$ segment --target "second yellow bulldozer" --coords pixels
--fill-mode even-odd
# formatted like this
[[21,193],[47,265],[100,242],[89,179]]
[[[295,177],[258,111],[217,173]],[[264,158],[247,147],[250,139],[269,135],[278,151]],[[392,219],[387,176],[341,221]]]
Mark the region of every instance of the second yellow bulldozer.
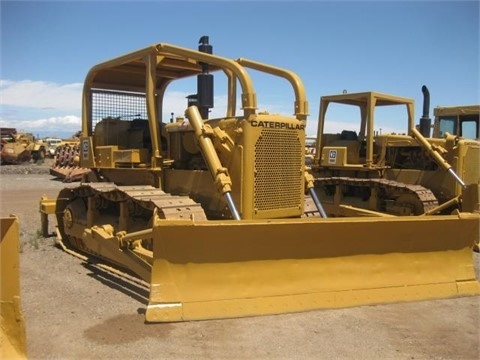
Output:
[[[430,95],[425,85],[422,89],[424,96],[423,114],[418,127],[414,125],[414,99],[376,92],[348,93],[321,97],[321,104],[315,156],[311,166],[313,174],[320,190],[320,197],[328,208],[330,204],[346,204],[372,211],[397,215],[449,214],[456,210],[467,212],[480,212],[479,204],[480,162],[480,143],[478,138],[467,138],[459,132],[463,127],[471,129],[472,136],[478,136],[478,107],[471,106],[463,107],[435,108],[434,136],[430,138],[431,122],[429,115]],[[324,130],[329,118],[329,110],[332,106],[355,108],[359,116],[349,128],[337,133],[328,133]],[[395,108],[400,109],[396,125],[405,124],[405,133],[382,133],[376,121],[378,113],[386,108]],[[462,114],[461,123],[458,119],[458,114]]]
[[[201,37],[198,50],[158,43],[96,65],[87,74],[83,91],[82,134],[80,141],[80,166],[91,169],[80,184],[65,187],[55,200],[42,199],[42,219],[55,212],[61,245],[68,249],[105,262],[148,283],[151,291],[146,311],[146,322],[163,322],[261,315],[358,305],[479,294],[479,285],[474,273],[471,248],[479,231],[478,215],[458,212],[453,215],[414,217],[393,217],[375,213],[360,216],[330,218],[318,198],[313,178],[305,166],[305,133],[308,105],[303,83],[295,73],[278,67],[241,58],[235,60],[213,54],[207,37]],[[293,92],[293,117],[257,111],[257,97],[251,76],[252,70],[287,81]],[[167,90],[171,84],[185,79],[188,85],[196,81],[196,92],[186,98],[185,119],[170,121],[162,119],[162,114],[169,111]],[[214,88],[224,88],[228,95],[224,115],[209,118],[215,102]]]

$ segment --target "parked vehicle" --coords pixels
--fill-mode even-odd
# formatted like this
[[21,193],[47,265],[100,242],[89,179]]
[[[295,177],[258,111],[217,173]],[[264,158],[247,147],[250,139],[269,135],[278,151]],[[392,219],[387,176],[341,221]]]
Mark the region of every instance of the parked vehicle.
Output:
[[[109,264],[125,274],[133,274],[150,287],[146,322],[164,322],[274,314],[315,309],[479,294],[480,288],[473,269],[471,249],[479,230],[479,216],[471,213],[429,216],[388,216],[378,212],[360,216],[333,218],[337,210],[325,213],[317,197],[314,181],[305,164],[306,126],[308,107],[305,89],[300,78],[290,70],[242,58],[235,60],[213,54],[207,37],[201,37],[198,51],[165,43],[158,43],[96,65],[87,74],[84,86],[79,166],[91,169],[80,184],[64,187],[55,200],[43,198],[41,202],[42,224],[48,230],[48,214],[55,214],[60,237],[58,244],[70,253],[83,255],[92,261]],[[287,81],[292,87],[293,117],[257,111],[257,99],[251,69]],[[185,119],[176,122],[162,121],[162,109],[169,109],[164,97],[169,84],[187,77],[197,81],[196,93],[187,98]],[[208,118],[214,103],[213,73],[226,80],[228,95],[227,106],[224,116]],[[241,99],[241,111],[237,114],[236,99]],[[374,165],[369,149],[370,164]]]

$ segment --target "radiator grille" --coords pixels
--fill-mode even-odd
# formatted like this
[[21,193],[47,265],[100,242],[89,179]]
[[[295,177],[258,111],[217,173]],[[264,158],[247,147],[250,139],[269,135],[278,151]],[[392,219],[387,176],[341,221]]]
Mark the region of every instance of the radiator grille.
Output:
[[261,134],[256,143],[255,150],[255,168],[256,172],[254,188],[255,190],[254,205],[257,210],[269,210],[298,207],[300,203],[300,193],[303,188],[302,159],[302,147],[298,135],[295,131],[274,129],[275,130],[264,129]]
[[92,98],[92,107],[91,111],[92,129],[101,120],[108,117],[119,118],[122,120],[143,119],[147,119],[147,112],[145,94],[119,91],[111,91],[94,89],[91,94]]

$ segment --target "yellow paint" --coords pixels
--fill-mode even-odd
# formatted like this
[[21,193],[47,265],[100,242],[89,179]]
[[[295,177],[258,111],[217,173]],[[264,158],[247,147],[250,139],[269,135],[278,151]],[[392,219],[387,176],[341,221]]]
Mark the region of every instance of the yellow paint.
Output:
[[12,216],[8,218],[1,218],[0,227],[1,234],[0,245],[0,302],[1,320],[0,343],[0,359],[26,359],[26,345],[25,324],[20,304],[19,264],[18,240],[19,242],[19,227],[17,218]]
[[[479,294],[480,286],[475,277],[472,261],[472,246],[479,233],[479,216],[471,214],[456,216],[377,218],[296,219],[259,222],[255,221],[226,221],[210,222],[166,221],[154,229],[152,288],[146,316],[148,321],[174,321],[247,316],[355,306],[367,304],[420,300]],[[430,234],[443,234],[436,238]]]

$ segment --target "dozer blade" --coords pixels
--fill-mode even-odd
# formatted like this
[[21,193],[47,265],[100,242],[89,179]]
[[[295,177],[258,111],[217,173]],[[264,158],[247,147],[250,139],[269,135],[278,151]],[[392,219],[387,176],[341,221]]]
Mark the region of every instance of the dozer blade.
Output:
[[317,309],[346,307],[369,304],[420,300],[479,294],[480,286],[475,277],[471,247],[479,234],[479,216],[471,213],[445,216],[378,218],[310,218],[289,220],[196,222],[192,221],[165,221],[154,228],[153,251],[153,262],[150,299],[146,313],[146,322],[161,322],[238,317],[295,312]]
[[21,309],[20,298],[19,271],[19,250],[18,246],[19,238],[19,227],[17,218],[12,216],[7,218],[0,218],[0,225],[1,236],[0,241],[0,309],[1,313],[0,349],[0,359],[26,359],[26,344],[25,323]]

